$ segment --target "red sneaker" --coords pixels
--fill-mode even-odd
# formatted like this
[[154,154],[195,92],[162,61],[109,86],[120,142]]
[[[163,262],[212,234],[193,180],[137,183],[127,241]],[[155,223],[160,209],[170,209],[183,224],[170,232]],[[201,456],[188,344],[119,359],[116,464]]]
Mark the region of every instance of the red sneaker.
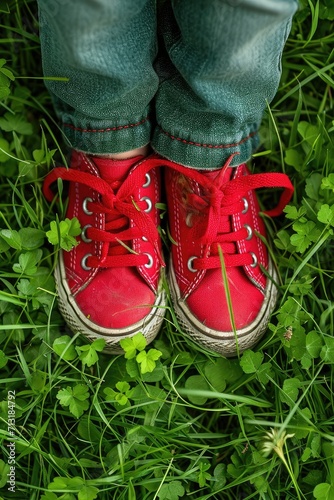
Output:
[[101,338],[106,339],[108,350],[120,353],[119,342],[122,338],[142,332],[149,343],[156,335],[164,317],[165,296],[161,285],[163,261],[161,251],[161,243],[157,228],[160,222],[156,205],[160,196],[160,181],[157,169],[153,169],[148,159],[140,157],[123,160],[115,160],[93,157],[74,151],[71,160],[71,168],[54,168],[44,182],[44,194],[49,201],[54,197],[49,185],[59,178],[70,182],[68,207],[66,217],[79,219],[82,229],[80,244],[68,252],[61,251],[55,275],[59,297],[59,307],[66,321],[74,331],[82,333],[91,339]]
[[[270,216],[278,215],[289,201],[293,192],[293,186],[285,174],[270,173],[251,175],[246,166],[229,167],[233,155],[223,169],[214,171],[197,171],[166,161],[166,178],[170,233],[176,244],[172,245],[172,254],[169,276],[170,290],[178,319],[189,335],[204,346],[225,356],[231,356],[253,346],[265,331],[276,301],[277,291],[275,284],[276,274],[263,240],[266,236],[265,226],[259,215],[259,208],[254,189],[264,187],[285,187],[277,208],[266,213]],[[224,259],[228,288],[224,284],[222,258]]]

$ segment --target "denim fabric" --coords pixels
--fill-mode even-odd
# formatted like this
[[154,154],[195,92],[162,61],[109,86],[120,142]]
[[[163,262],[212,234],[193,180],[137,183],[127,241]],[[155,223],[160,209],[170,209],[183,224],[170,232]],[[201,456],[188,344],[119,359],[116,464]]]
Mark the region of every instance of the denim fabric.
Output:
[[[249,159],[257,144],[257,131],[265,108],[275,95],[279,83],[281,53],[290,28],[292,17],[297,8],[297,0],[164,0],[157,14],[155,0],[39,0],[42,53],[45,76],[67,76],[70,82],[48,81],[47,85],[54,101],[56,111],[63,124],[65,134],[73,148],[92,153],[114,153],[136,148],[151,142],[154,149],[167,158],[195,168],[219,168],[233,152],[239,152],[234,164],[239,164]],[[159,26],[159,45],[157,41],[157,18]]]
[[53,98],[56,111],[62,123],[66,137],[74,148],[90,153],[109,153],[129,150],[149,143],[151,135],[151,124],[149,118],[152,101],[158,87],[158,78],[152,64],[157,52],[156,29],[156,9],[154,0],[39,0],[39,15],[43,70],[46,76],[69,77],[69,82],[47,81],[46,85]]

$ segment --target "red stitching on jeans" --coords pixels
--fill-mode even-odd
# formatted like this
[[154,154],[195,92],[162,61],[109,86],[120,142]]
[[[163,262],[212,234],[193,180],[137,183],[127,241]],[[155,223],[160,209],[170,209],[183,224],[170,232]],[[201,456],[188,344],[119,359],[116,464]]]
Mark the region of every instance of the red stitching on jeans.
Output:
[[134,124],[130,124],[121,126],[108,128],[104,129],[85,129],[73,126],[73,125],[66,123],[62,124],[66,127],[76,131],[85,132],[101,133],[113,131],[117,131],[121,130],[135,127],[144,124],[149,118],[147,117],[142,120],[141,121]]
[[243,138],[243,139],[236,143],[220,145],[216,145],[200,143],[195,142],[186,140],[172,135],[166,131],[159,127],[162,132],[166,135],[173,140],[176,140],[183,143],[190,145],[212,149],[226,149],[228,148],[237,146],[245,142],[249,139],[257,134],[257,131],[255,132],[250,133],[248,136]]

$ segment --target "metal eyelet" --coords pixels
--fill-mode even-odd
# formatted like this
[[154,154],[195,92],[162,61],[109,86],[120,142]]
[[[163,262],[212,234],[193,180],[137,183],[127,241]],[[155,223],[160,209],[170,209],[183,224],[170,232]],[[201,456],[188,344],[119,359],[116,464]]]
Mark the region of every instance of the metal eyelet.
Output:
[[249,240],[253,237],[253,231],[251,227],[247,224],[243,224],[245,225],[243,226],[247,231],[248,234],[246,238],[244,239]]
[[145,268],[150,269],[153,267],[154,262],[153,258],[150,254],[146,253],[144,253],[148,258],[149,259],[148,263],[144,265]]
[[140,201],[145,201],[147,204],[147,208],[143,211],[146,213],[152,212],[151,211],[153,207],[153,205],[151,199],[147,197],[142,197]]
[[81,238],[83,242],[88,243],[92,242],[92,239],[88,238],[86,234],[87,229],[90,227],[92,227],[92,225],[88,224],[82,228],[81,234]]
[[250,256],[251,254],[253,261],[251,265],[250,263],[250,267],[255,268],[258,264],[258,260],[256,255],[254,254],[256,253],[250,252]]
[[198,270],[193,268],[192,263],[194,260],[198,258],[199,257],[193,256],[188,259],[187,266],[188,270],[191,270],[189,271],[196,273],[194,272],[198,272]]
[[90,271],[92,268],[88,266],[86,262],[87,262],[87,260],[91,255],[92,257],[92,254],[88,254],[84,256],[81,261],[81,267],[86,271]]
[[151,177],[149,173],[146,173],[145,176],[146,181],[143,185],[142,187],[144,188],[149,187],[149,186],[151,183]]
[[244,204],[244,208],[241,213],[244,214],[246,214],[247,213],[249,208],[249,204],[247,199],[243,197],[242,200]]
[[87,203],[92,202],[93,202],[92,198],[88,197],[87,197],[83,200],[82,207],[82,208],[85,214],[88,215],[92,215],[93,213],[93,212],[88,210]]

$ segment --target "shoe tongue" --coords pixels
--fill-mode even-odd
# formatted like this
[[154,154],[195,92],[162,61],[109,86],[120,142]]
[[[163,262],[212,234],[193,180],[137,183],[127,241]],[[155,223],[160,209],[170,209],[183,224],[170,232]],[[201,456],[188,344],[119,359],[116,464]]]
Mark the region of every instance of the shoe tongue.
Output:
[[202,174],[213,182],[217,182],[220,185],[224,184],[232,178],[234,172],[234,168],[232,167],[223,167],[222,169],[212,170],[201,170]]
[[101,177],[109,183],[112,183],[116,181],[124,181],[124,180],[131,169],[134,165],[144,158],[143,156],[138,156],[127,159],[120,160],[107,158],[103,157],[93,157],[91,158],[94,163],[97,167],[99,171]]

